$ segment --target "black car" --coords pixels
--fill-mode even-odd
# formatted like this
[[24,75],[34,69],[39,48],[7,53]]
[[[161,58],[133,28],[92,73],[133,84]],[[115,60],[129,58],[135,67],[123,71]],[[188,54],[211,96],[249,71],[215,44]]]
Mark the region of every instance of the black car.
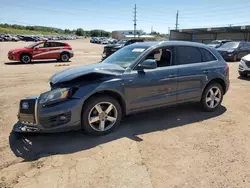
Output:
[[137,42],[144,42],[144,40],[142,39],[123,39],[125,40],[121,40],[119,41],[115,44],[105,46],[104,49],[102,59],[105,59],[112,54],[118,50],[124,47]]
[[35,41],[35,42],[39,40],[36,40],[36,38],[28,36],[24,36],[23,35],[22,40],[27,42],[31,41]]
[[240,41],[236,41],[234,42],[230,42],[226,43],[217,49],[217,50],[222,56],[225,60],[235,61],[239,60],[246,55],[248,55],[250,52],[250,42]]
[[19,121],[14,127],[14,132],[58,132],[79,129],[83,129],[86,133],[94,135],[104,135],[116,129],[120,123],[123,116],[151,109],[183,103],[192,102],[196,102],[200,103],[204,110],[209,112],[217,110],[220,106],[224,96],[229,87],[229,67],[225,61],[217,51],[203,44],[178,41],[168,41],[166,42],[149,42],[137,43],[124,47],[100,63],[73,68],[57,73],[50,78],[50,88],[38,97],[29,97],[20,101],[18,116]]
[[232,42],[232,40],[213,40],[211,43],[207,44],[208,46],[214,48],[218,48],[228,42]]

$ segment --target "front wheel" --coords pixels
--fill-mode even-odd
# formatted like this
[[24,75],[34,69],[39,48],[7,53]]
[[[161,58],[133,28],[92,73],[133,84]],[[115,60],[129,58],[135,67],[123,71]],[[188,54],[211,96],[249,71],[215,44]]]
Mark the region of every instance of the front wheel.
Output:
[[23,55],[20,57],[21,64],[22,63],[23,63],[27,64],[31,62],[31,56],[27,54]]
[[201,103],[204,110],[209,112],[214,111],[218,108],[219,108],[223,99],[223,90],[220,84],[218,83],[213,83],[208,86],[207,87],[204,91],[202,96]]
[[82,124],[83,128],[88,134],[93,135],[104,135],[109,133],[113,131],[119,126],[122,116],[122,112],[121,107],[118,101],[111,97],[105,96],[97,96],[99,97],[94,97],[89,100],[84,106],[82,111]]

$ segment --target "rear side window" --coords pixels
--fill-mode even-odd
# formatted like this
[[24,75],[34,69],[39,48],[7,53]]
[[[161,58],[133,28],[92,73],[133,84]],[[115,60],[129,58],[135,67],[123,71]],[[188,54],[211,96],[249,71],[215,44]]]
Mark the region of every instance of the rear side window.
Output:
[[200,48],[193,47],[183,46],[179,46],[181,47],[177,47],[177,51],[178,63],[179,65],[186,64],[198,63],[202,62],[202,55],[199,49]]
[[49,47],[60,47],[65,46],[65,44],[56,42],[49,42]]
[[199,50],[201,50],[203,57],[203,62],[215,61],[217,59],[211,54],[212,53],[207,50],[202,48]]

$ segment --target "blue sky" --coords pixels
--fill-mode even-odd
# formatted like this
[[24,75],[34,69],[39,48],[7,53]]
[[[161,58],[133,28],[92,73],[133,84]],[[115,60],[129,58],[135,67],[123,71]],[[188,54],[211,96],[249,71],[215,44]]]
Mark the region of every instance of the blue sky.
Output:
[[208,0],[176,0],[172,1],[168,0],[156,0],[158,1],[149,0],[70,0],[0,0],[0,23],[6,23],[28,25],[39,25],[56,27],[64,29],[67,28],[71,29],[82,28],[85,30],[96,29],[102,29],[110,31],[115,30],[133,29],[133,11],[134,5],[136,2],[138,14],[137,18],[138,22],[136,27],[145,31],[146,32],[150,32],[152,26],[154,30],[163,33],[167,33],[169,27],[174,29],[176,12],[179,9],[179,28],[192,28],[203,27],[236,25],[243,25],[250,24],[250,0]]

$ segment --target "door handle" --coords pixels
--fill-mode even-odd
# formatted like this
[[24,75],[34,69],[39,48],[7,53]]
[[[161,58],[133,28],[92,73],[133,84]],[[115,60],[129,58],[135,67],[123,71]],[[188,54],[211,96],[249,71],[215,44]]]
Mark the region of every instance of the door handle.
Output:
[[172,75],[168,75],[167,78],[174,78],[178,75],[174,74]]
[[211,71],[207,70],[204,70],[203,73],[205,74],[207,74]]

